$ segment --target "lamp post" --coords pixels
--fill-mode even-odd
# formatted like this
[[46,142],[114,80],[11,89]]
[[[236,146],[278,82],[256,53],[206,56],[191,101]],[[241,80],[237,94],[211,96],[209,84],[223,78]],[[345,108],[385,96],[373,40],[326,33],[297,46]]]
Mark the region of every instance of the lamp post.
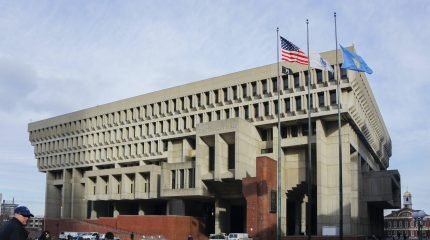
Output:
[[418,240],[421,240],[422,238],[422,232],[421,234],[422,226],[423,226],[425,222],[425,221],[424,217],[425,219],[426,213],[422,210],[418,211],[416,211],[412,213],[412,218],[413,218],[415,223],[418,227]]

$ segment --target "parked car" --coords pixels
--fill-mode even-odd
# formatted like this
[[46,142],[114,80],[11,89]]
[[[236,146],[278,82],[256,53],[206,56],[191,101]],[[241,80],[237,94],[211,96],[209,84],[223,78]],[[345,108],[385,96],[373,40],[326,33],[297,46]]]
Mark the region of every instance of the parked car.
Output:
[[249,238],[248,234],[246,233],[231,233],[229,234],[227,239],[230,240],[252,240],[252,238]]
[[225,240],[227,239],[227,235],[225,233],[222,233],[218,234],[210,234],[209,239],[220,240]]
[[81,235],[82,239],[87,240],[96,240],[98,235],[100,235],[96,232],[87,232],[89,233],[84,233]]

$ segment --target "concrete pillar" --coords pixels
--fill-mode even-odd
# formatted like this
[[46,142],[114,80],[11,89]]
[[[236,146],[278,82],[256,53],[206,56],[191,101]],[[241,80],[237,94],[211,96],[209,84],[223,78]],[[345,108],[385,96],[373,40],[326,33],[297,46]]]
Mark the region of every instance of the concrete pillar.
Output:
[[77,169],[73,169],[72,172],[72,182],[71,180],[72,188],[72,193],[71,200],[72,198],[71,213],[71,218],[76,219],[85,219],[87,216],[87,200],[84,199],[85,193],[85,186],[81,182],[83,178],[83,173]]
[[45,217],[50,218],[60,218],[61,216],[62,193],[62,185],[56,185],[56,181],[54,175],[50,170],[46,174],[46,185],[45,202],[46,206],[50,206],[45,208]]
[[229,216],[230,210],[228,205],[225,201],[218,199],[215,202],[215,233],[229,233],[230,231],[229,227],[230,225],[230,214]]

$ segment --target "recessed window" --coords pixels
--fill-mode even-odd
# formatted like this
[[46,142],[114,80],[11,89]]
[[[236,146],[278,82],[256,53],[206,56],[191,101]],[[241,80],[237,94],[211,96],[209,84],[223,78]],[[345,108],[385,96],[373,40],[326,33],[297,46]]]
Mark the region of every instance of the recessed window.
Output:
[[275,77],[271,79],[273,88],[273,92],[277,92],[278,90],[278,85],[277,78]]
[[287,90],[289,86],[288,83],[288,75],[284,75],[283,77],[282,75],[283,83],[283,89],[286,90]]
[[299,73],[295,73],[293,74],[294,82],[294,87],[296,88],[300,87],[300,77]]
[[323,74],[322,70],[316,69],[316,73],[317,83],[322,83],[323,81]]
[[336,90],[333,90],[329,92],[330,94],[330,104],[332,105],[336,105],[337,101],[336,96]]
[[325,104],[324,99],[324,92],[320,92],[319,94],[318,92],[318,97],[319,107],[324,107]]
[[296,107],[296,111],[298,111],[302,110],[302,105],[301,98],[302,97],[298,96],[296,98],[295,96]]

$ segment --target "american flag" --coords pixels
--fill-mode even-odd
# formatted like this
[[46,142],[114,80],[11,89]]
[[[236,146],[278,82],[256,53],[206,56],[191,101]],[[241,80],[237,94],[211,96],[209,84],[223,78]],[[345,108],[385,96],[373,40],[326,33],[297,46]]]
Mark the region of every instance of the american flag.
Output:
[[281,36],[280,38],[281,40],[281,60],[283,61],[294,62],[298,62],[296,63],[307,65],[309,61],[308,58],[302,50],[298,47],[292,43]]

